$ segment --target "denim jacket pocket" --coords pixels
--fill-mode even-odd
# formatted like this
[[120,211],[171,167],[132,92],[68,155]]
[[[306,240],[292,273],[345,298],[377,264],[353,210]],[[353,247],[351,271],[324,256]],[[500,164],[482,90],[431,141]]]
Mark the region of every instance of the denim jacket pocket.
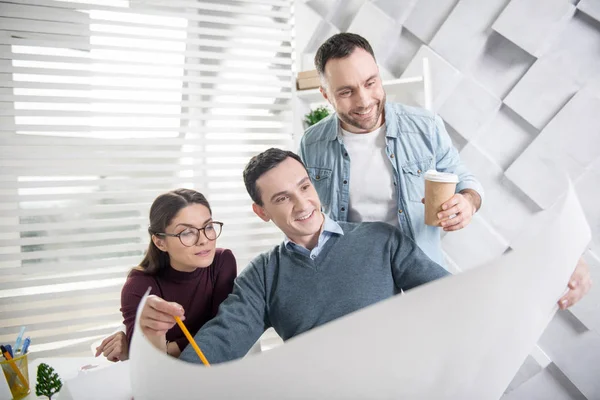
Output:
[[407,196],[410,201],[420,202],[424,197],[424,175],[427,170],[431,168],[432,158],[429,158],[417,161],[412,161],[402,165],[402,168]]
[[320,201],[323,207],[326,208],[330,205],[332,193],[332,170],[327,168],[307,167],[308,174],[319,196]]

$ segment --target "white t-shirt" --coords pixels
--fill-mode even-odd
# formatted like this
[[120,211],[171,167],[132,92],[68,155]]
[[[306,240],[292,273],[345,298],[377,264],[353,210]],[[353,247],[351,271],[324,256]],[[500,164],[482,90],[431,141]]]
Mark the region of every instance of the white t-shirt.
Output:
[[341,129],[343,142],[350,158],[350,170],[349,191],[350,197],[348,215],[348,220],[352,222],[375,221],[383,221],[398,227],[397,209],[397,195],[394,180],[393,168],[386,155],[386,129],[384,123],[379,129],[368,133],[357,134]]

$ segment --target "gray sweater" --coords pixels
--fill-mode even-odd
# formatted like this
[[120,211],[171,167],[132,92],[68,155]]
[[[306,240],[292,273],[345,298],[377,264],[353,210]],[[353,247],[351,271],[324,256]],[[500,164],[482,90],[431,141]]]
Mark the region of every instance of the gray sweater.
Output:
[[[338,222],[345,234],[331,236],[315,260],[291,251],[282,244],[256,257],[235,280],[233,291],[221,305],[217,316],[202,327],[194,338],[210,363],[219,363],[243,357],[265,330],[271,327],[285,340],[340,317],[400,293],[449,274],[444,269],[429,259],[412,240],[390,225],[380,222],[356,223]],[[201,362],[191,346],[187,346],[179,358],[196,364]]]

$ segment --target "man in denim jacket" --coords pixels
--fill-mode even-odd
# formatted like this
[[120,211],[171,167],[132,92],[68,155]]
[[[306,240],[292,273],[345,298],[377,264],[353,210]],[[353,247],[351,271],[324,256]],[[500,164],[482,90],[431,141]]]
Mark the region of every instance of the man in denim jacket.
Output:
[[[423,173],[429,169],[457,174],[460,180],[455,195],[442,206],[443,210],[438,216],[445,231],[456,231],[468,225],[473,215],[480,207],[483,196],[483,187],[460,161],[459,154],[452,144],[440,117],[426,110],[387,102],[372,48],[364,38],[356,34],[340,33],[329,38],[318,50],[315,57],[315,65],[321,78],[321,92],[334,108],[335,113],[308,129],[301,140],[299,154],[318,193],[324,211],[335,221],[384,221],[399,228],[405,234],[413,239],[432,260],[444,267],[439,228],[424,225],[424,184]],[[563,310],[574,304],[588,292],[592,284],[588,264],[581,257],[569,283],[569,291],[557,302]]]
[[459,230],[469,224],[473,215],[480,207],[483,195],[483,187],[460,161],[458,152],[452,144],[440,117],[426,110],[393,103],[386,103],[386,97],[372,49],[368,42],[358,34],[342,33],[329,38],[319,49],[315,57],[315,64],[322,81],[321,92],[337,112],[308,129],[302,139],[299,152],[317,189],[325,212],[335,220],[356,222],[367,221],[384,221],[400,228],[402,232],[412,238],[431,259],[443,266],[439,228],[424,225],[424,183],[423,174],[430,169],[457,174],[460,180],[454,196],[443,205],[440,214],[442,228],[447,231]]

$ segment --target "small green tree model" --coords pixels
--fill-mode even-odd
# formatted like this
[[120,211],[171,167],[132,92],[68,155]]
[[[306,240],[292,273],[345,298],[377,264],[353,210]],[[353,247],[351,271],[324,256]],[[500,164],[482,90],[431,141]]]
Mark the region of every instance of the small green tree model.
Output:
[[305,115],[305,122],[307,126],[311,126],[315,124],[330,114],[329,109],[326,107],[322,106],[317,108],[309,113]]
[[62,387],[62,383],[58,375],[51,366],[42,362],[38,367],[37,373],[36,396],[46,396],[50,400],[51,400],[53,395],[60,391]]

